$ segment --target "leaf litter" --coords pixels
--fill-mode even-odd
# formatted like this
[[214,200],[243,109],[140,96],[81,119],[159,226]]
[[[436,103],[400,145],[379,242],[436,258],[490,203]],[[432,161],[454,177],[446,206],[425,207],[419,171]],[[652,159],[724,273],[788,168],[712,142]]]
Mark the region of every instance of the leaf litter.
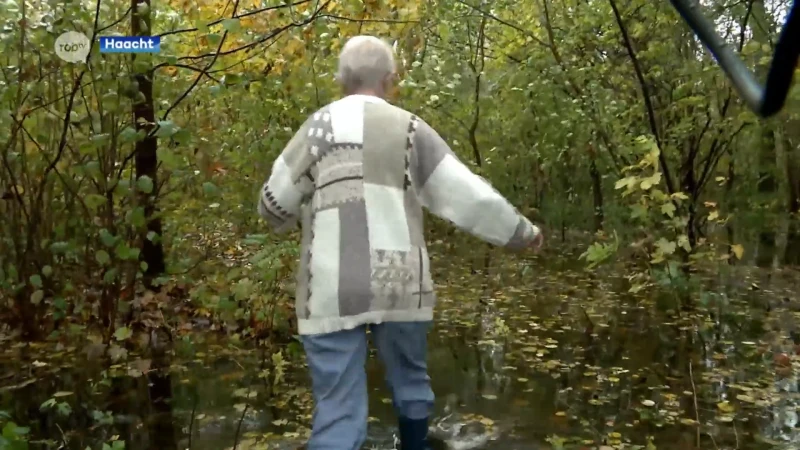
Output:
[[[757,273],[744,273],[736,285],[723,287],[728,293],[693,311],[680,314],[659,304],[658,294],[647,290],[631,295],[613,269],[590,272],[537,261],[537,257],[525,260],[494,253],[488,270],[469,255],[433,263],[441,294],[436,327],[430,338],[430,372],[437,397],[450,399],[436,415],[442,437],[453,448],[515,448],[516,443],[539,443],[558,448],[688,448],[699,435],[703,443],[758,448],[785,448],[800,437],[797,432],[798,389],[796,376],[800,363],[785,316],[797,317],[785,301],[767,311],[754,301],[771,302],[775,296],[784,298],[791,286],[769,286]],[[192,425],[193,449],[232,448],[233,438],[238,439],[237,448],[288,448],[307,439],[313,405],[302,357],[283,357],[285,368],[278,370],[264,348],[231,343],[226,337],[186,332],[170,353],[167,366],[148,353],[127,345],[111,348],[112,364],[80,363],[88,354],[76,346],[11,345],[3,347],[0,391],[10,394],[13,402],[60,405],[46,414],[80,414],[84,408],[97,418],[104,417],[103,398],[112,399],[112,382],[169,375],[173,383],[172,419],[184,429]],[[391,446],[394,420],[378,363],[371,359],[368,369],[371,385],[380,393],[371,399],[371,444]],[[91,429],[69,431],[70,436],[97,433],[107,425],[99,419]],[[146,411],[140,409],[130,420],[146,426]],[[131,337],[126,328],[113,336],[124,345]],[[288,355],[288,347],[272,347],[268,352]],[[706,292],[720,292],[722,287],[709,285]],[[119,422],[126,414],[110,412]],[[519,266],[534,266],[534,270],[522,271]],[[132,385],[129,395],[140,396]],[[753,292],[753,283],[763,287]]]

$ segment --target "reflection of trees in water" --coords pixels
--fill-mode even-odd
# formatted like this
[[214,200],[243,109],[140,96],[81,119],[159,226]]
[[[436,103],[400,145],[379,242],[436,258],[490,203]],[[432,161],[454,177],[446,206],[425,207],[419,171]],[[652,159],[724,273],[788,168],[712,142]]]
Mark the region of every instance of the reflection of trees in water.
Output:
[[177,450],[176,435],[172,407],[172,381],[168,369],[163,358],[155,358],[161,360],[147,376],[149,383],[150,417],[151,421],[149,426],[150,444],[150,449]]

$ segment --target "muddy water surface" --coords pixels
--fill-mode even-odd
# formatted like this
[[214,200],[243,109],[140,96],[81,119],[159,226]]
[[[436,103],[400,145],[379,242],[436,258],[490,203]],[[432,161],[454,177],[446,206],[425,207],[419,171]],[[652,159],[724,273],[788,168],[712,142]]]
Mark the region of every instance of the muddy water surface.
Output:
[[[631,295],[626,277],[630,269],[620,265],[595,274],[584,271],[575,256],[564,250],[525,260],[494,251],[488,258],[480,252],[438,252],[449,256],[433,262],[441,285],[436,325],[430,336],[429,367],[438,403],[432,433],[453,449],[623,448],[660,449],[791,449],[800,443],[797,342],[794,328],[800,309],[798,273],[790,269],[725,268],[692,288],[683,298],[672,289]],[[0,411],[30,430],[31,448],[113,448],[113,440],[125,440],[127,449],[192,449],[196,450],[296,448],[307,435],[312,404],[302,354],[297,343],[268,352],[201,332],[182,337],[168,353],[158,357],[129,355],[110,368],[87,361],[87,349],[13,346],[4,342],[0,380]],[[371,425],[367,448],[393,449],[394,416],[378,359],[371,357],[368,366]],[[695,310],[680,309],[678,301],[692,299]]]

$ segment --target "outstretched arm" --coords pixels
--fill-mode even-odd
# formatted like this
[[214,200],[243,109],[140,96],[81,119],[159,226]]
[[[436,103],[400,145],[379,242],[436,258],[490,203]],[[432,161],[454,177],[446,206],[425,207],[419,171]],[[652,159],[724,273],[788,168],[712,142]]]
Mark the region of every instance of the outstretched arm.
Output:
[[306,175],[311,162],[311,156],[308,149],[309,143],[307,139],[308,121],[292,138],[286,147],[273,164],[271,174],[260,190],[258,212],[277,233],[282,233],[291,229],[296,223],[300,215],[300,209],[303,199],[314,190],[313,181]]
[[475,174],[459,160],[442,138],[424,121],[417,119],[412,148],[412,175],[421,203],[434,214],[450,221],[460,228],[492,244],[515,249],[521,249],[532,245],[540,234],[540,230],[521,214],[498,192],[483,178]]

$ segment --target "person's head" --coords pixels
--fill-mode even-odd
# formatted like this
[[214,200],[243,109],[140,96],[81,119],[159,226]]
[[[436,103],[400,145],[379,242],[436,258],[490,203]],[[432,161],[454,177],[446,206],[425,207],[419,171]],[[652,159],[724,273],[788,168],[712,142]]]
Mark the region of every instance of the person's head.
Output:
[[365,94],[374,95],[385,98],[390,92],[396,78],[396,66],[393,49],[389,44],[377,37],[362,35],[349,39],[345,44],[340,54],[337,79],[346,95],[359,94]]

